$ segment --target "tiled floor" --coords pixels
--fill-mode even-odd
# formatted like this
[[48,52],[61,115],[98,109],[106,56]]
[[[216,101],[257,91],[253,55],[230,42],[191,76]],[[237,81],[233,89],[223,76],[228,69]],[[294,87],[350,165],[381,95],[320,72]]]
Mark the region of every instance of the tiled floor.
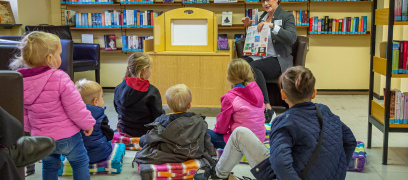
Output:
[[[367,162],[364,172],[348,172],[346,179],[351,180],[362,180],[399,179],[408,179],[408,134],[398,133],[390,134],[388,160],[389,165],[382,165],[382,144],[383,134],[373,126],[373,137],[372,144],[373,148],[366,150],[368,155]],[[357,140],[367,142],[367,130],[368,96],[362,95],[355,96],[349,95],[318,95],[314,102],[327,105],[331,108],[332,112],[339,116],[343,122],[347,124],[352,130]],[[136,169],[132,169],[131,163],[136,152],[127,151],[124,159],[123,170],[120,175],[99,175],[91,176],[91,179],[98,180],[112,179],[123,180],[127,179],[132,180],[141,180]],[[106,112],[110,120],[111,127],[115,129],[117,122],[117,115],[113,107],[113,93],[104,93],[105,102],[107,107]],[[192,108],[191,111],[205,115],[210,128],[214,127],[216,114],[221,110],[214,108]],[[247,165],[239,165],[233,170],[236,175],[243,176],[253,177],[250,172],[250,167]],[[41,164],[36,163],[36,173],[25,179],[32,180],[41,179]],[[72,177],[62,177],[59,179],[72,179]]]

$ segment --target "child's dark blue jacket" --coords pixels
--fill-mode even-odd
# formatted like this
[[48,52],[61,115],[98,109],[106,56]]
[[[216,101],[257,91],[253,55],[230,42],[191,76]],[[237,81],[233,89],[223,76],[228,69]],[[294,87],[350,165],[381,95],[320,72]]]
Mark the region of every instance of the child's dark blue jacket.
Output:
[[95,125],[93,127],[93,133],[89,136],[85,136],[81,130],[81,132],[85,147],[91,164],[106,160],[112,152],[112,146],[110,141],[112,140],[114,132],[110,128],[108,124],[109,121],[107,117],[104,113],[104,108],[87,104],[86,107],[91,113],[93,117],[96,121]]
[[[304,169],[315,149],[320,131],[320,126],[317,117],[315,104],[310,101],[305,103],[297,104],[284,113],[278,116],[272,123],[270,138],[270,158],[266,159],[251,170],[251,171],[257,179],[272,179],[271,174],[275,173],[278,179],[300,180],[299,176]],[[348,163],[351,159],[356,146],[356,141],[354,136],[350,129],[342,122],[338,116],[333,114],[326,105],[318,104],[323,117],[323,140],[322,147],[317,160],[316,160],[306,178],[312,180],[341,180],[345,179],[347,167]]]

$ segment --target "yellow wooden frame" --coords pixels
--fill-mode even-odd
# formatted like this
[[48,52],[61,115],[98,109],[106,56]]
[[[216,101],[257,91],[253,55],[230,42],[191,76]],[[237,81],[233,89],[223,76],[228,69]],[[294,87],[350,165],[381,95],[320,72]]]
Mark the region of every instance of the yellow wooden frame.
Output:
[[[218,50],[217,37],[218,39],[218,28],[217,19],[215,13],[204,9],[196,8],[179,8],[166,12],[159,16],[154,18],[154,52],[173,51],[186,51],[217,52]],[[183,45],[183,46],[171,44],[171,24],[172,20],[195,20],[193,19],[202,20],[207,20],[208,30],[207,28],[208,36],[208,42],[206,46],[191,46]],[[192,14],[186,14],[185,11],[192,11]]]

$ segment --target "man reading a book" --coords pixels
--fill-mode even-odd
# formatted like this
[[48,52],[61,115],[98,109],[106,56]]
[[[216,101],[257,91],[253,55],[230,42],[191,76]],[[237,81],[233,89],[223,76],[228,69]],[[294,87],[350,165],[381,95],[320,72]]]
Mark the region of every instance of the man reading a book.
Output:
[[[292,45],[296,42],[297,36],[295,21],[293,14],[283,10],[279,5],[279,0],[260,0],[265,11],[260,17],[257,28],[260,32],[263,26],[269,26],[270,30],[268,34],[267,55],[262,57],[256,56],[251,56],[244,59],[249,62],[254,71],[257,84],[261,89],[264,96],[266,122],[270,122],[274,113],[270,104],[265,79],[276,79],[288,68],[293,66]],[[245,26],[250,26],[252,22],[247,16],[241,19]]]

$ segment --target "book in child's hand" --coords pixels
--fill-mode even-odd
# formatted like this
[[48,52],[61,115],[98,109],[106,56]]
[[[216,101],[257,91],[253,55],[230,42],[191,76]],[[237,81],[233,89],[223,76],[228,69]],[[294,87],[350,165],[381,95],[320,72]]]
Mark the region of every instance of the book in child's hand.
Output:
[[238,41],[244,38],[244,34],[235,34],[234,38],[236,42],[237,41]]
[[70,10],[65,10],[65,25],[70,26],[74,26],[76,25],[76,21],[75,14],[76,16],[76,11]]
[[229,48],[227,34],[219,34],[218,37],[218,50],[229,50]]
[[117,49],[116,44],[116,37],[113,33],[112,35],[104,35],[105,43],[105,50],[115,50]]
[[266,56],[267,52],[268,34],[270,30],[269,26],[265,24],[260,32],[258,32],[257,26],[252,26],[248,27],[243,53],[244,56]]

